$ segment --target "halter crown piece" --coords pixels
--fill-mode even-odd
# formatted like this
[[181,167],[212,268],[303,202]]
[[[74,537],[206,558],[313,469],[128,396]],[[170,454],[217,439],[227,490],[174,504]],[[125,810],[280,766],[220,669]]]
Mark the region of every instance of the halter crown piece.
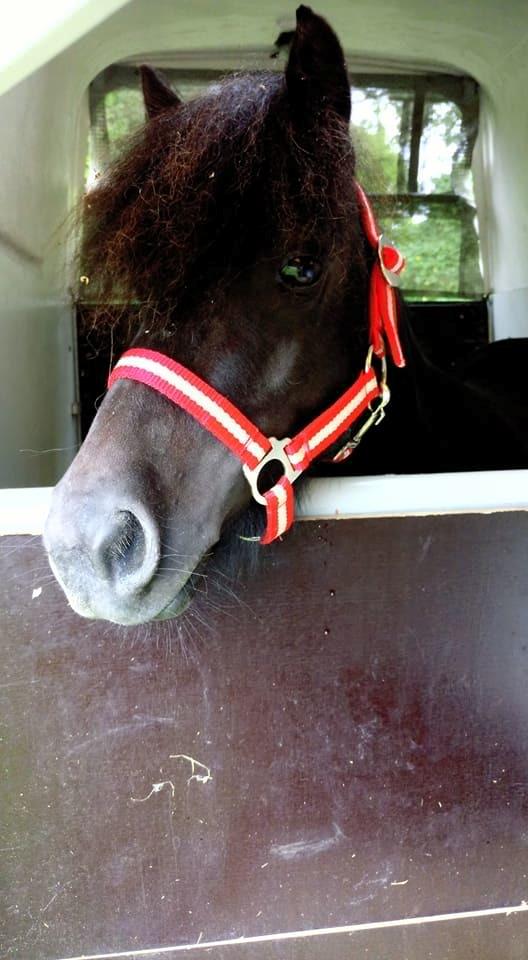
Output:
[[[292,438],[267,437],[230,401],[190,370],[163,354],[149,349],[133,348],[124,353],[110,374],[108,389],[119,379],[134,380],[150,387],[187,412],[223,444],[240,460],[254,499],[266,507],[267,525],[260,544],[269,544],[287,531],[293,522],[295,514],[293,484],[311,463],[342,437],[368,408],[369,415],[357,432],[330,460],[337,464],[351,454],[369,428],[380,423],[390,396],[386,380],[385,341],[395,365],[402,368],[405,364],[397,329],[397,302],[394,288],[399,285],[399,276],[405,265],[405,260],[395,248],[385,244],[364,191],[356,183],[356,191],[362,228],[377,256],[371,271],[369,298],[370,345],[364,369],[348,390]],[[260,492],[258,478],[265,465],[278,460],[285,472],[268,491]],[[379,380],[372,363],[373,353],[381,361],[381,375]]]

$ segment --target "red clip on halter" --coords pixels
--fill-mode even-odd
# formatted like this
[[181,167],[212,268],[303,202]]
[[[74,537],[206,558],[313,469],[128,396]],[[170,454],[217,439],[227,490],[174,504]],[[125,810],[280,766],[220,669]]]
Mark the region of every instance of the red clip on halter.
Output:
[[[370,320],[370,344],[365,368],[351,387],[293,438],[268,438],[230,401],[190,370],[161,353],[148,349],[137,348],[125,351],[109,377],[108,388],[120,379],[133,380],[147,385],[187,412],[229,449],[241,462],[254,499],[267,508],[267,529],[259,542],[267,545],[287,531],[294,521],[293,483],[311,463],[342,436],[368,407],[371,413],[356,435],[331,459],[335,463],[347,458],[370,427],[380,422],[390,395],[386,382],[385,338],[388,342],[393,362],[400,367],[405,365],[397,328],[397,308],[394,290],[406,262],[396,249],[384,244],[368,200],[361,187],[356,186],[362,225],[370,244],[378,253],[371,273],[369,310]],[[263,494],[258,490],[258,478],[265,464],[278,460],[285,471],[279,481]],[[372,353],[381,359],[382,371],[380,382],[372,365]],[[374,410],[371,405],[377,397],[380,401]]]

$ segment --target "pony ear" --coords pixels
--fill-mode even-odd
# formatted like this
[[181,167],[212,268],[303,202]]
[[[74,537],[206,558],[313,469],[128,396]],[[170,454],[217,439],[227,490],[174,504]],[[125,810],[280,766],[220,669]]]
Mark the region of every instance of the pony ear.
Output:
[[140,65],[140,72],[143,95],[146,112],[149,119],[154,118],[162,112],[166,110],[180,105],[182,101],[170,86],[168,82],[161,72],[147,65]]
[[291,103],[303,113],[311,107],[331,108],[348,123],[351,109],[350,89],[343,51],[336,35],[327,22],[306,6],[302,5],[296,9],[297,26],[294,33],[286,70],[286,83]]

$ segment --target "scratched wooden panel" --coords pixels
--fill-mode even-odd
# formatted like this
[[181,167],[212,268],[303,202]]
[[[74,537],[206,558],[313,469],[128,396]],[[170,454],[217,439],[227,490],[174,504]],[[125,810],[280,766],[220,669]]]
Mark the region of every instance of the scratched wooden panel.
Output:
[[[285,542],[263,550],[260,568],[249,583],[237,585],[238,600],[213,588],[179,630],[171,624],[129,629],[84,621],[74,615],[47,574],[41,545],[31,537],[0,540],[0,595],[3,658],[0,686],[0,745],[5,773],[0,784],[0,885],[5,908],[1,925],[1,955],[34,960],[197,942],[519,904],[528,895],[527,753],[528,687],[528,516],[522,513],[299,524]],[[219,949],[216,956],[302,958],[370,955],[423,960],[424,955],[491,960],[525,957],[528,925],[523,915],[440,926]]]
[[[148,960],[169,960],[180,957],[195,960],[280,960],[482,960],[526,960],[527,924],[525,915],[511,915],[507,917],[489,918],[485,920],[455,921],[441,925],[401,928],[364,933],[340,934],[281,942],[254,943],[208,948],[184,948],[176,953],[156,952],[148,955]],[[137,953],[137,960],[145,960],[144,954]]]

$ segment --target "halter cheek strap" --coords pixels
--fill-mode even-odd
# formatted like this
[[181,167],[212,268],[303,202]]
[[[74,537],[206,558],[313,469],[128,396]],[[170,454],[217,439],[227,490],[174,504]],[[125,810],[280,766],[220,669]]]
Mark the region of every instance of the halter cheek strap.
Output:
[[[241,462],[254,499],[266,508],[267,528],[260,542],[267,545],[287,531],[295,519],[293,484],[309,465],[337,441],[368,408],[370,415],[357,432],[331,459],[337,463],[347,458],[370,427],[380,422],[390,395],[386,382],[385,340],[388,344],[393,362],[401,368],[405,363],[397,331],[397,307],[394,289],[405,261],[395,248],[384,244],[369,203],[362,189],[357,185],[357,195],[362,225],[367,239],[378,255],[371,272],[369,301],[370,345],[365,368],[347,391],[292,438],[279,439],[265,436],[234,404],[190,370],[163,354],[149,349],[136,348],[126,351],[113,369],[108,382],[109,389],[118,379],[134,380],[150,387],[187,412],[232,452]],[[280,461],[284,474],[269,490],[260,492],[258,481],[263,468],[272,461]],[[381,360],[381,375],[379,379],[372,364],[373,353]]]

